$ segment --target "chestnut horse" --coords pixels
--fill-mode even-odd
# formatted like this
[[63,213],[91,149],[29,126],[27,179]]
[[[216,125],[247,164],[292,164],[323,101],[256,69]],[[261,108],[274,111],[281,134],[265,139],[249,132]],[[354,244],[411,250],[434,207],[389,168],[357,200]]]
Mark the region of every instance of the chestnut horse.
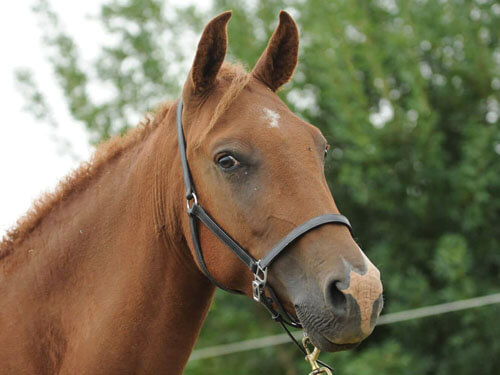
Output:
[[[203,273],[194,253],[184,195],[184,186],[176,134],[176,102],[165,105],[150,119],[123,138],[115,138],[98,149],[91,162],[84,164],[34,207],[0,243],[0,373],[7,374],[180,374],[189,357],[214,294],[214,286]],[[281,12],[278,26],[252,72],[247,73],[240,67],[224,63],[227,43],[226,25],[232,13],[226,12],[213,19],[204,29],[191,70],[182,92],[184,107],[182,117],[192,178],[205,210],[257,260],[287,233],[312,217],[338,212],[323,173],[327,142],[319,130],[293,114],[276,94],[276,90],[290,79],[297,64],[298,30],[288,13]],[[291,244],[270,267],[268,279],[289,314],[300,319],[313,344],[322,350],[333,351],[354,347],[372,332],[382,306],[382,286],[378,271],[357,245],[346,226],[328,224],[309,231]],[[206,227],[200,226],[199,235],[207,268],[214,279],[227,288],[239,290],[252,297],[252,274]]]

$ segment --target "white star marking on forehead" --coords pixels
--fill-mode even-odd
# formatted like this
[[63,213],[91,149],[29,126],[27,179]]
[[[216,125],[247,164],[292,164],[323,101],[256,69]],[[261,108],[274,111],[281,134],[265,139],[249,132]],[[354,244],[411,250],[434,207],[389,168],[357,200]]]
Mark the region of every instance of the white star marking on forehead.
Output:
[[279,127],[279,123],[278,122],[280,118],[280,115],[276,112],[268,108],[263,108],[263,111],[267,120],[269,121],[269,127],[273,128],[277,128]]

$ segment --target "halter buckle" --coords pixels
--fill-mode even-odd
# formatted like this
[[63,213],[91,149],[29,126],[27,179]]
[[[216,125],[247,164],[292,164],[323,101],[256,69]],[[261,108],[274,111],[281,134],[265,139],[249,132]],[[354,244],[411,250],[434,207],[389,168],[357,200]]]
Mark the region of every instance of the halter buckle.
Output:
[[[187,210],[188,215],[191,215],[194,207],[199,204],[198,203],[197,197],[195,192],[193,192],[191,193],[192,197],[190,198],[186,198],[186,202]],[[190,203],[190,202],[192,202],[191,206]]]
[[258,261],[256,265],[256,269],[254,273],[254,279],[252,283],[253,295],[253,299],[258,302],[261,302],[261,297],[264,291],[264,288],[267,282],[267,267],[263,269],[260,265],[260,261]]

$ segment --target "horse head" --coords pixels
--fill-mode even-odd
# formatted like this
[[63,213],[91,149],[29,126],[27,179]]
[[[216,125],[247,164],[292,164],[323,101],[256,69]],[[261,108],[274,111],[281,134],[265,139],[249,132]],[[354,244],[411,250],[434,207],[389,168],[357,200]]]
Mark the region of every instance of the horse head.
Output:
[[[324,170],[325,157],[329,146],[320,130],[292,113],[275,92],[290,80],[296,67],[299,47],[299,36],[296,24],[288,13],[281,11],[278,25],[252,72],[246,73],[241,67],[224,64],[227,45],[226,26],[232,13],[226,12],[213,19],[204,29],[190,72],[182,92],[183,103],[182,122],[186,137],[187,157],[198,200],[219,225],[256,259],[260,259],[289,232],[308,220],[319,215],[339,212],[325,179]],[[308,231],[291,243],[269,268],[268,281],[289,315],[299,319],[314,345],[321,350],[336,351],[355,347],[372,332],[383,305],[382,286],[378,269],[373,265],[354,240],[348,227],[329,223]],[[252,274],[244,265],[210,230],[201,224],[199,234],[207,270],[215,280],[226,288],[240,291],[252,297]],[[186,216],[182,218],[184,234],[195,259],[195,250],[191,241],[189,222]]]

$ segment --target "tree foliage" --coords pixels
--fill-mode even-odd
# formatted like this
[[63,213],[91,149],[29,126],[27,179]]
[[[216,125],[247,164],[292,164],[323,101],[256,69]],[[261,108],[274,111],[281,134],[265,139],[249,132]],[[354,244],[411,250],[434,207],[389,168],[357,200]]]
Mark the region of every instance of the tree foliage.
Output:
[[[343,213],[353,221],[357,239],[381,271],[385,289],[385,313],[496,292],[500,281],[500,55],[500,2],[489,0],[421,0],[417,1],[389,0],[364,1],[296,0],[214,1],[210,12],[203,14],[194,7],[177,7],[160,0],[109,0],[103,7],[99,18],[110,37],[110,43],[103,43],[100,55],[90,69],[81,68],[78,49],[45,0],[41,0],[36,10],[45,23],[44,42],[49,48],[54,72],[74,118],[83,122],[96,142],[132,127],[138,114],[153,108],[163,97],[176,97],[192,58],[183,46],[186,37],[199,34],[204,23],[221,10],[233,9],[234,15],[229,27],[229,57],[252,67],[276,25],[279,9],[287,9],[295,16],[301,32],[300,62],[294,80],[279,93],[296,113],[322,129],[332,145],[326,172],[333,194]],[[357,350],[325,356],[343,374],[495,374],[500,364],[499,307],[487,307],[381,327]],[[198,344],[200,348],[279,332],[260,307],[239,297],[218,293]],[[185,374],[227,373],[240,374],[257,373],[302,374],[308,370],[303,358],[290,344],[273,348],[189,363]],[[36,90],[33,78],[22,72],[28,98],[37,103],[34,112],[47,105],[42,93]],[[108,99],[98,102],[91,97],[96,88],[110,91]]]

